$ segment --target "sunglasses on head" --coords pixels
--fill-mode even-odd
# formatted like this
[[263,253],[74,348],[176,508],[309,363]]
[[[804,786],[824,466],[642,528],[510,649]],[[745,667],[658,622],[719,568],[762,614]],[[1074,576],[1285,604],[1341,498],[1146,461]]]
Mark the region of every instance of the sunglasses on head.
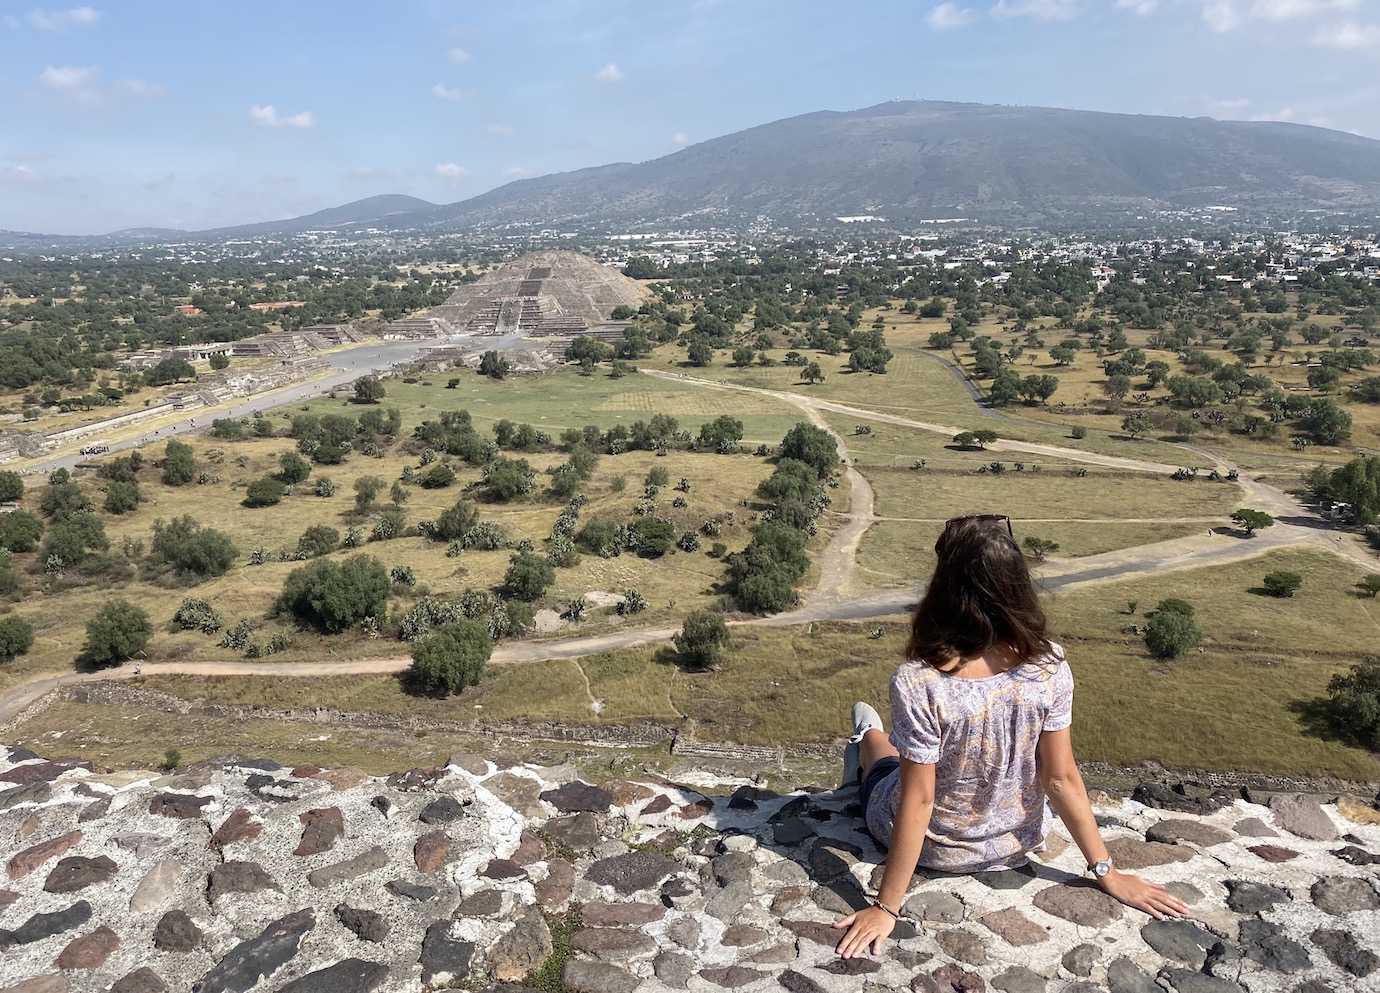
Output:
[[1005,522],[1010,537],[1014,540],[1014,532],[1011,519],[1008,515],[996,514],[977,514],[975,515],[966,515],[948,519],[945,524],[945,529],[968,522],[984,522],[998,521]]

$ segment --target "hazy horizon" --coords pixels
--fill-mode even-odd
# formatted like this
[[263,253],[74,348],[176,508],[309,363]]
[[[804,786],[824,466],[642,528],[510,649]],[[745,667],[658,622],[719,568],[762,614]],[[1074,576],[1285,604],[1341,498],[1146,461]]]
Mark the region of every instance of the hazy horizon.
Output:
[[1380,16],[1365,0],[998,0],[994,3],[881,3],[850,11],[846,24],[821,31],[838,13],[824,3],[734,5],[707,0],[650,10],[619,3],[550,2],[499,11],[417,0],[382,13],[361,7],[303,3],[283,12],[263,5],[190,9],[161,3],[49,7],[10,4],[0,14],[0,82],[9,106],[0,148],[0,229],[92,235],[130,227],[206,228],[295,216],[378,194],[408,194],[435,202],[461,201],[518,178],[617,162],[650,160],[695,142],[802,113],[859,108],[898,98],[1050,106],[1129,113],[1291,121],[1368,134],[1380,133],[1380,103],[1373,75],[1380,43]]

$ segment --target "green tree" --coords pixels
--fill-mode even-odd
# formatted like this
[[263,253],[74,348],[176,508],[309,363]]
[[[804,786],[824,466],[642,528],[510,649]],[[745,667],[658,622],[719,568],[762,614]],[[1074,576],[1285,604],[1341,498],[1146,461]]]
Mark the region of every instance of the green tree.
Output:
[[179,576],[202,580],[222,575],[229,569],[238,555],[238,551],[228,535],[215,529],[203,527],[187,514],[166,522],[159,520],[154,522],[149,557],[151,562],[160,564],[172,570]]
[[636,550],[639,555],[645,558],[659,558],[672,548],[676,536],[674,524],[670,521],[648,515],[637,519],[630,527],[630,543]]
[[811,466],[821,479],[835,471],[839,463],[838,447],[835,438],[823,429],[805,422],[799,422],[791,428],[783,438],[780,448],[781,457],[793,459]]
[[554,580],[555,576],[553,567],[546,559],[532,552],[520,551],[511,556],[502,584],[503,595],[518,600],[529,602],[539,599],[545,590]]
[[248,484],[242,505],[253,508],[271,506],[280,502],[285,494],[285,488],[282,482],[276,478],[267,476]]
[[1362,590],[1372,598],[1380,597],[1380,574],[1376,574],[1372,573],[1365,576],[1358,585]]
[[323,558],[293,570],[286,579],[275,608],[327,633],[339,633],[369,618],[383,619],[391,584],[388,572],[376,557],[357,555],[341,563]]
[[480,374],[496,380],[504,380],[510,371],[509,363],[497,350],[490,350],[483,353],[478,369]]
[[12,471],[0,471],[0,502],[15,502],[23,499],[24,489],[23,477]]
[[1277,570],[1266,574],[1263,580],[1263,587],[1268,595],[1281,598],[1290,598],[1303,586],[1303,578],[1299,573],[1286,570]]
[[194,481],[197,473],[197,467],[192,448],[188,445],[174,439],[168,441],[165,451],[161,478],[164,484],[171,486],[182,486]]
[[1173,610],[1157,609],[1150,617],[1144,628],[1144,639],[1148,649],[1157,658],[1170,659],[1179,657],[1196,647],[1201,639],[1201,631],[1192,616]]
[[800,378],[802,382],[808,385],[813,385],[825,381],[825,374],[817,361],[812,361],[802,367]]
[[13,511],[7,514],[0,514],[0,547],[12,552],[31,552],[37,547],[44,527],[38,517],[26,511]]
[[63,517],[53,522],[47,531],[41,553],[44,560],[55,559],[68,566],[79,564],[93,553],[106,551],[109,547],[103,523],[97,516],[89,512],[78,512]]
[[724,414],[701,426],[697,441],[697,447],[703,450],[725,453],[735,451],[744,434],[744,426],[742,421],[730,415]]
[[385,488],[385,481],[377,476],[368,475],[358,478],[353,485],[355,497],[355,511],[359,514],[367,514],[373,509],[377,496]]
[[308,478],[311,472],[311,464],[295,452],[288,451],[280,454],[279,459],[279,471],[276,477],[284,484],[290,486],[303,482]]
[[1368,655],[1346,673],[1334,675],[1329,683],[1327,706],[1328,713],[1335,727],[1348,738],[1365,747],[1380,751],[1380,656]]
[[1256,531],[1268,528],[1274,525],[1275,521],[1273,517],[1267,513],[1247,508],[1240,508],[1231,515],[1231,520],[1243,529],[1248,536],[1254,536]]
[[755,352],[751,347],[745,346],[740,346],[735,348],[732,354],[732,361],[733,365],[740,368],[744,368],[750,366],[753,362],[755,356]]
[[1027,536],[1022,543],[1028,556],[1038,562],[1043,562],[1050,555],[1058,551],[1060,544],[1056,541],[1033,536]]
[[146,648],[153,634],[153,628],[148,615],[145,611],[123,599],[116,599],[107,603],[86,623],[86,641],[78,660],[83,665],[94,668],[118,665],[139,654]]
[[731,645],[729,630],[722,614],[712,610],[696,610],[687,616],[680,632],[673,637],[673,645],[683,664],[696,669],[709,669],[720,662]]
[[358,403],[376,404],[386,397],[386,389],[382,381],[377,376],[367,375],[354,381],[353,386],[354,400]]
[[0,663],[8,663],[18,656],[28,652],[33,642],[33,628],[28,622],[18,617],[0,617]]
[[500,458],[488,464],[483,470],[482,483],[485,495],[488,499],[498,502],[506,502],[531,493],[535,486],[536,477],[527,461]]
[[231,357],[227,354],[220,351],[209,356],[209,365],[212,370],[216,371],[220,371],[228,368],[231,362]]
[[105,512],[118,516],[135,510],[140,502],[141,496],[138,484],[131,480],[114,480],[107,484],[105,499],[103,505]]
[[713,349],[709,343],[702,339],[696,338],[689,342],[687,349],[687,358],[690,365],[697,367],[707,367],[712,363],[713,355]]
[[432,533],[436,540],[448,542],[461,539],[475,525],[478,516],[477,509],[472,501],[462,497],[437,517]]
[[189,380],[197,379],[197,374],[191,363],[182,358],[170,357],[161,360],[148,370],[144,375],[144,380],[148,385],[157,386]]
[[436,463],[431,466],[419,477],[418,482],[423,488],[432,489],[444,488],[450,485],[455,481],[456,475],[451,467],[443,463]]
[[297,545],[298,554],[306,558],[314,558],[331,553],[339,546],[340,538],[339,532],[335,529],[325,525],[315,525],[307,528],[299,538]]
[[492,652],[493,645],[486,621],[462,619],[433,630],[413,645],[411,675],[413,684],[423,692],[442,694],[457,693],[478,684]]
[[1142,411],[1136,411],[1125,416],[1121,422],[1122,431],[1133,438],[1137,438],[1151,429],[1152,425],[1149,415]]

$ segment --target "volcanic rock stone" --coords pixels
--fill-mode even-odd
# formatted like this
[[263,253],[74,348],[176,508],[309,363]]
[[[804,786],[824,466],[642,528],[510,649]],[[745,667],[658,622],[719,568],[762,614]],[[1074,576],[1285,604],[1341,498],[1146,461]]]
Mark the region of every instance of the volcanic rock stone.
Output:
[[1166,819],[1156,823],[1146,833],[1146,841],[1173,844],[1187,843],[1202,847],[1207,847],[1232,841],[1233,837],[1230,833],[1199,821],[1184,819]]
[[431,768],[416,768],[390,775],[386,780],[386,784],[391,788],[402,792],[417,792],[431,789],[446,776],[446,769],[439,767]]
[[48,975],[35,976],[4,989],[2,993],[68,993],[69,985],[66,976],[60,973]]
[[0,782],[8,782],[23,785],[27,785],[41,782],[51,783],[70,770],[79,768],[90,770],[92,765],[88,762],[75,762],[71,761],[57,762],[44,760],[39,762],[18,765],[0,774]]
[[354,958],[349,958],[306,974],[282,987],[277,993],[371,993],[387,979],[389,968],[380,963]]
[[82,840],[82,831],[72,831],[61,835],[51,838],[18,852],[7,862],[7,872],[10,879],[19,879],[28,875],[44,863],[63,854]]
[[544,791],[539,794],[540,799],[550,804],[560,813],[590,812],[595,813],[606,813],[613,804],[614,798],[612,794],[605,790],[579,780],[575,780],[553,789]]
[[147,913],[157,908],[172,897],[183,875],[183,863],[172,860],[163,860],[154,864],[139,883],[131,897],[130,910],[136,913]]
[[207,898],[209,903],[214,904],[220,897],[235,893],[251,893],[268,890],[281,892],[281,888],[258,863],[235,861],[228,861],[213,867],[208,876],[207,887]]
[[299,843],[293,854],[304,857],[316,855],[333,849],[338,839],[344,834],[345,826],[343,813],[338,806],[308,810],[299,815],[299,819],[303,826],[303,832]]
[[1196,968],[1201,967],[1206,957],[1206,953],[1218,940],[1214,935],[1195,924],[1185,920],[1159,920],[1150,922],[1141,928],[1141,936],[1154,950],[1164,957],[1191,964]]
[[149,801],[149,812],[154,815],[178,819],[192,819],[201,817],[201,808],[211,803],[210,797],[179,793],[161,793]]
[[414,844],[413,851],[414,861],[418,870],[426,875],[436,872],[445,864],[449,851],[449,838],[443,830],[437,830],[420,836]]
[[1012,907],[1003,910],[990,913],[978,918],[978,922],[1013,946],[1026,946],[1044,942],[1049,937],[1045,929],[1034,923],[1017,908]]
[[566,817],[554,818],[547,822],[544,829],[546,835],[555,843],[578,852],[587,852],[602,840],[603,835],[598,818],[593,813],[581,812]]
[[747,924],[729,926],[725,931],[721,939],[722,944],[729,947],[750,947],[764,942],[769,934],[763,929]]
[[959,897],[945,892],[935,891],[920,891],[909,897],[903,905],[903,911],[906,916],[930,923],[953,924],[962,923],[967,909]]
[[692,957],[683,953],[666,951],[657,955],[653,962],[653,972],[657,979],[667,986],[677,989],[685,989],[691,977],[694,973],[695,961]]
[[255,819],[247,807],[239,807],[230,814],[215,831],[210,840],[210,846],[217,849],[222,849],[236,842],[253,840],[262,833],[263,825]]
[[514,927],[502,936],[487,952],[487,961],[494,978],[500,982],[515,982],[535,971],[553,953],[553,939],[543,915],[529,907],[518,917]]
[[1061,959],[1061,964],[1072,974],[1081,977],[1088,977],[1101,957],[1101,951],[1097,946],[1085,943],[1076,946],[1065,952]]
[[562,982],[567,988],[575,993],[633,993],[640,984],[641,980],[622,969],[605,963],[574,959],[566,962],[562,972]]
[[995,976],[990,982],[993,987],[1006,993],[1045,993],[1046,985],[1046,979],[1042,976],[1023,966],[1011,966]]
[[18,928],[11,931],[0,931],[0,949],[15,945],[27,944],[75,929],[88,921],[92,912],[90,904],[86,900],[81,900],[62,910],[54,912],[33,914]]
[[385,889],[396,896],[416,902],[423,903],[430,901],[435,897],[438,891],[435,887],[412,883],[405,880],[395,879],[385,884]]
[[984,993],[985,984],[981,976],[976,973],[963,969],[955,963],[948,963],[934,970],[927,978],[932,981],[928,986],[920,987],[915,985],[916,980],[912,980],[912,990],[924,989],[936,993]]
[[197,993],[247,993],[263,980],[273,977],[296,956],[305,937],[316,925],[313,909],[305,908],[273,921],[261,933],[234,946],[196,985]]
[[1254,919],[1241,922],[1239,940],[1242,954],[1248,959],[1270,969],[1291,974],[1299,972],[1310,967],[1311,961],[1306,949],[1300,944],[1287,937],[1279,925],[1265,920]]
[[450,823],[463,816],[464,807],[458,799],[452,795],[446,794],[433,800],[423,807],[419,815],[419,820],[423,823],[430,825],[442,825]]
[[1133,790],[1131,799],[1146,806],[1154,808],[1201,815],[1213,813],[1230,803],[1232,798],[1223,794],[1204,793],[1196,795],[1184,787],[1175,788],[1156,783],[1142,783]]
[[463,978],[468,974],[475,947],[473,943],[452,938],[449,933],[452,921],[442,920],[435,922],[428,927],[422,941],[419,961],[422,967],[422,979],[424,983],[440,984]]
[[1233,830],[1242,837],[1278,837],[1278,833],[1258,817],[1248,817],[1237,821],[1233,826]]
[[1320,948],[1331,962],[1341,969],[1360,978],[1368,977],[1380,969],[1380,957],[1359,945],[1355,938],[1350,932],[1321,928],[1314,931],[1311,936],[1312,942]]
[[1263,860],[1272,863],[1277,863],[1289,861],[1299,856],[1299,852],[1288,848],[1271,844],[1263,844],[1249,847],[1248,850]]
[[376,943],[384,942],[389,932],[389,926],[383,915],[371,910],[352,907],[343,903],[334,908],[334,916],[342,925],[363,940]]
[[535,896],[541,907],[549,912],[556,913],[564,910],[572,895],[575,879],[574,867],[565,859],[552,859],[547,862],[547,876],[535,884]]
[[660,920],[665,916],[666,908],[659,904],[635,901],[617,902],[592,901],[583,905],[581,915],[584,925],[594,927],[640,926]]
[[699,973],[699,977],[715,985],[729,989],[734,989],[750,985],[769,978],[770,974],[736,965],[702,968]]
[[691,949],[697,948],[700,942],[703,928],[699,919],[691,916],[683,916],[675,919],[668,924],[665,931],[667,937],[682,948]]
[[1194,851],[1186,846],[1158,841],[1143,841],[1137,838],[1120,837],[1109,840],[1106,844],[1110,857],[1119,868],[1134,872],[1159,865],[1190,861],[1195,855]]
[[1127,957],[1120,957],[1109,963],[1107,970],[1107,982],[1111,993],[1162,993],[1161,989],[1154,981],[1153,977],[1144,971]]
[[1286,831],[1303,838],[1325,841],[1337,838],[1340,833],[1315,798],[1302,795],[1277,795],[1271,799],[1269,805],[1276,823]]
[[585,874],[585,880],[596,884],[611,886],[619,895],[628,896],[640,891],[656,887],[663,879],[679,870],[678,864],[665,856],[653,852],[634,851],[597,861],[591,865]]
[[481,877],[501,881],[527,878],[527,874],[524,868],[511,860],[507,859],[491,859],[480,872]]
[[160,976],[150,968],[146,966],[142,966],[129,973],[110,986],[109,993],[166,993],[168,986]]
[[115,876],[118,871],[118,865],[107,856],[102,855],[93,858],[78,856],[69,856],[60,860],[50,872],[44,884],[44,890],[51,893],[65,893],[76,892],[91,886],[107,882]]
[[626,962],[632,959],[653,955],[657,949],[656,944],[650,937],[638,932],[613,928],[582,928],[571,937],[571,946],[605,962]]
[[1084,927],[1103,927],[1122,917],[1122,907],[1120,903],[1099,889],[1088,884],[1055,884],[1036,893],[1032,900],[1033,905],[1045,912]]
[[23,803],[45,803],[52,797],[52,789],[45,781],[13,787],[0,791],[0,810],[6,810]]
[[949,956],[960,961],[975,965],[983,965],[987,958],[984,942],[978,935],[963,929],[941,930],[936,936],[937,943]]
[[704,912],[710,916],[725,922],[732,921],[755,895],[750,882],[738,881],[724,887],[706,889]]
[[1028,865],[1013,869],[1006,869],[977,873],[975,878],[984,885],[991,889],[1001,891],[1009,891],[1022,889],[1036,880],[1036,875],[1033,867]]
[[1369,882],[1363,878],[1334,876],[1321,878],[1311,886],[1310,896],[1315,906],[1329,914],[1339,915],[1355,911],[1380,909],[1380,896]]
[[528,776],[522,776],[509,772],[502,772],[485,780],[482,785],[502,801],[523,815],[529,816],[538,812],[539,806],[540,783]]
[[1287,891],[1273,885],[1243,880],[1226,880],[1225,885],[1228,891],[1227,904],[1232,911],[1243,914],[1255,914],[1268,909],[1280,903],[1289,901],[1290,897]]
[[1162,970],[1160,975],[1168,981],[1177,993],[1244,993],[1243,988],[1236,983],[1189,970],[1170,967]]
[[388,863],[387,853],[379,846],[374,846],[364,852],[350,859],[312,871],[307,877],[309,884],[314,887],[321,888],[340,882],[348,881],[385,867]]
[[183,910],[175,909],[167,912],[159,920],[153,931],[153,945],[161,951],[183,953],[191,951],[200,946],[204,940],[204,932]]
[[[494,889],[485,889],[476,892],[463,899],[455,911],[455,917],[494,917],[500,914],[503,908],[503,895],[501,891]],[[588,924],[588,916],[585,919]]]
[[74,939],[60,952],[55,961],[58,968],[66,971],[89,970],[99,969],[113,952],[120,947],[120,938],[112,929],[103,925],[84,935]]

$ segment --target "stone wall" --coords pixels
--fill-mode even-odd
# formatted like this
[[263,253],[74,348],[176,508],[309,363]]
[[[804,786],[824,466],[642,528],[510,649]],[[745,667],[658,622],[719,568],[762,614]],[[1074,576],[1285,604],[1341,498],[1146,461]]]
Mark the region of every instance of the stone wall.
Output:
[[830,923],[867,899],[883,858],[861,828],[854,790],[775,794],[743,780],[719,781],[721,796],[685,784],[713,781],[686,771],[681,781],[587,783],[568,766],[539,767],[501,756],[453,755],[444,765],[377,778],[352,769],[290,768],[267,759],[225,758],[175,772],[103,772],[0,745],[0,989],[8,993],[158,993],[415,991],[423,988],[522,989],[522,983],[586,993],[718,991],[1001,993],[1350,993],[1380,984],[1380,809],[1347,797],[1332,805],[1281,793],[1263,807],[1225,794],[1147,786],[1132,799],[1097,798],[1097,816],[1118,863],[1167,886],[1191,906],[1192,921],[1154,921],[1120,906],[1082,879],[1082,858],[1059,827],[1029,867],[976,877],[917,875],[896,933],[877,957],[840,960]]

